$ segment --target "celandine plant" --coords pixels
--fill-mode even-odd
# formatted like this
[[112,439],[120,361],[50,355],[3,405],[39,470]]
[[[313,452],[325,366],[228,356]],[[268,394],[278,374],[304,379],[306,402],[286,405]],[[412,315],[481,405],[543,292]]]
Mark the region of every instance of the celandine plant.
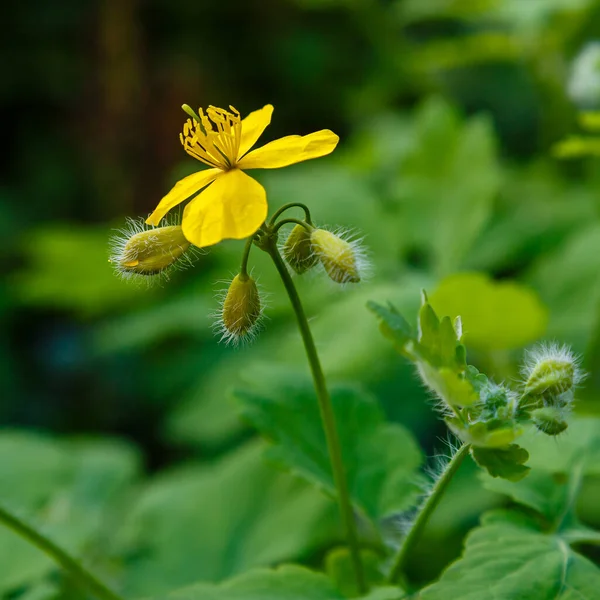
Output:
[[[364,254],[357,243],[313,225],[308,207],[302,204],[285,204],[267,221],[268,206],[265,188],[243,171],[258,168],[278,168],[327,155],[333,151],[340,139],[332,131],[324,130],[304,136],[288,136],[251,150],[271,120],[273,108],[270,104],[242,119],[234,107],[227,110],[211,106],[204,112],[201,108],[197,113],[186,104],[182,108],[190,117],[185,124],[180,139],[186,152],[209,167],[183,179],[164,197],[145,223],[153,227],[149,232],[136,233],[130,240],[117,244],[124,249],[121,255],[113,253],[112,260],[119,272],[140,274],[143,267],[149,276],[157,273],[156,264],[160,263],[166,269],[178,262],[187,249],[186,243],[203,249],[226,239],[247,239],[239,272],[233,279],[223,299],[219,322],[222,339],[235,342],[251,337],[256,330],[262,311],[262,304],[256,283],[249,273],[248,264],[251,249],[254,245],[269,254],[283,282],[296,316],[314,381],[336,486],[339,506],[346,533],[359,591],[366,592],[366,585],[360,555],[356,525],[352,510],[332,405],[314,342],[303,307],[287,265],[300,274],[321,263],[330,278],[340,284],[360,282]],[[191,198],[184,210],[181,227],[161,226],[161,221],[168,211]],[[288,224],[295,225],[279,252],[279,229]],[[304,213],[304,220],[284,216],[286,211],[299,207]],[[140,236],[152,236],[153,241],[150,247],[141,241]],[[176,236],[180,244],[172,241]]]
[[[295,567],[249,574],[218,587],[199,585],[173,598],[236,600],[341,600],[347,596],[374,600],[401,600],[417,592],[408,565],[426,526],[462,462],[471,455],[489,481],[521,486],[531,472],[523,439],[533,430],[543,437],[562,436],[569,428],[574,391],[583,378],[577,359],[568,348],[554,344],[540,346],[526,354],[521,380],[512,386],[494,382],[467,362],[460,319],[438,318],[424,292],[416,330],[392,307],[369,305],[381,322],[381,329],[404,357],[414,364],[419,377],[435,398],[439,414],[459,442],[418,499],[416,471],[397,469],[405,462],[418,466],[418,453],[408,433],[396,424],[385,423],[377,408],[352,391],[330,396],[309,324],[292,276],[319,267],[338,285],[360,283],[367,266],[362,245],[345,234],[316,227],[307,205],[285,204],[269,218],[266,191],[244,170],[258,168],[278,168],[332,153],[339,138],[328,129],[305,136],[289,136],[251,150],[271,119],[273,109],[270,104],[242,119],[237,111],[211,107],[198,113],[183,105],[189,117],[180,138],[186,152],[209,167],[181,180],[161,201],[144,224],[134,221],[112,241],[111,261],[119,275],[145,280],[168,276],[169,271],[189,261],[194,249],[208,247],[226,239],[247,239],[238,270],[223,298],[218,317],[222,338],[237,343],[255,334],[264,308],[260,292],[248,268],[252,248],[268,253],[290,298],[310,367],[325,441],[322,452],[316,435],[304,435],[317,419],[299,413],[299,395],[284,398],[291,408],[267,402],[249,408],[260,423],[260,411],[279,411],[277,416],[258,427],[278,444],[281,463],[304,473],[306,480],[335,492],[347,547],[331,552],[325,560],[328,577]],[[555,480],[537,479],[531,488],[499,488],[540,513],[537,520],[524,513],[496,513],[484,517],[461,559],[443,574],[439,581],[419,592],[423,600],[455,598],[593,598],[586,591],[600,587],[600,572],[570,546],[580,543],[598,543],[600,535],[579,523],[572,509],[587,464],[578,451],[573,453],[574,474],[563,494]],[[64,550],[25,521],[0,506],[0,520],[58,562],[86,591],[104,600],[121,598]],[[417,505],[410,513],[401,543],[391,542],[386,526],[391,512]],[[546,575],[532,593],[531,574],[515,575],[511,567],[531,560]],[[565,497],[550,508],[536,494],[535,486],[541,483],[554,496]],[[181,223],[164,220],[170,210],[187,200]],[[294,416],[300,421],[278,437],[277,428],[285,429]],[[308,415],[317,410],[314,402],[302,408]],[[247,409],[255,399],[250,392],[245,399]],[[301,209],[301,219],[288,214],[294,209]],[[286,237],[281,235],[284,226],[292,226]]]
[[453,323],[449,317],[439,319],[423,292],[416,333],[394,308],[371,303],[370,308],[380,318],[382,333],[393,340],[400,353],[413,362],[423,383],[435,396],[439,412],[460,443],[440,473],[408,530],[392,564],[389,574],[389,582],[403,581],[408,559],[425,526],[458,468],[468,454],[492,476],[516,482],[528,475],[529,467],[525,465],[529,457],[528,452],[514,442],[532,426],[544,435],[555,436],[566,431],[574,397],[574,389],[583,377],[577,359],[568,348],[554,344],[540,346],[526,353],[522,374],[523,378],[514,389],[492,382],[488,377],[466,362],[466,350],[462,342],[462,324],[459,316]]

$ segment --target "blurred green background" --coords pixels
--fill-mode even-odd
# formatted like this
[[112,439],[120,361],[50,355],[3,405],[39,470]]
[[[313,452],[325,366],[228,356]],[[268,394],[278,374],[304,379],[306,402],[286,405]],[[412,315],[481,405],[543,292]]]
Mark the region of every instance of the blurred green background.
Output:
[[[211,329],[218,303],[214,295],[237,270],[243,244],[226,241],[199,257],[196,266],[155,287],[132,286],[116,278],[107,262],[109,237],[130,217],[147,215],[177,179],[198,169],[177,140],[184,119],[180,104],[234,106],[244,114],[272,102],[274,118],[260,142],[329,127],[342,137],[332,156],[277,171],[255,173],[267,190],[271,208],[293,201],[308,203],[318,224],[350,228],[364,235],[374,272],[367,282],[340,290],[322,274],[296,279],[313,325],[327,376],[333,381],[355,380],[375,395],[387,417],[408,427],[428,453],[436,451],[445,432],[414,374],[381,337],[366,300],[391,301],[406,315],[415,316],[422,287],[442,314],[462,314],[471,361],[499,381],[516,379],[523,348],[539,338],[571,343],[590,375],[580,395],[579,412],[597,413],[600,379],[600,179],[597,158],[561,161],[552,156],[552,145],[578,130],[577,113],[600,108],[600,2],[596,0],[109,0],[31,0],[26,3],[4,3],[0,9],[0,96],[4,145],[0,199],[3,277],[0,299],[0,416],[7,461],[28,460],[37,474],[41,455],[58,466],[77,444],[101,437],[87,451],[101,462],[114,453],[115,472],[102,462],[111,479],[141,482],[146,475],[191,460],[201,472],[193,483],[202,498],[228,484],[238,494],[236,473],[262,469],[252,431],[241,419],[230,389],[280,366],[306,373],[303,352],[282,287],[266,257],[255,248],[250,261],[267,297],[267,320],[259,339],[249,347],[233,348],[219,344]],[[295,557],[317,565],[329,536],[323,516],[317,538],[245,561],[239,558],[201,574],[173,559],[175,567],[151,562],[124,584],[137,593],[148,593],[150,570],[165,589],[201,578],[217,580],[251,566]],[[422,581],[432,577],[459,550],[461,537],[484,507],[498,501],[467,472],[438,525],[436,552],[414,567]],[[136,562],[157,540],[132,543],[140,526],[134,518],[121,550],[107,552]],[[172,488],[160,479],[140,513],[156,511]],[[600,524],[600,510],[589,503],[587,521]],[[20,590],[28,579],[17,577],[4,591]],[[214,465],[224,482],[210,477]],[[179,471],[180,486],[192,485]],[[164,539],[182,538],[169,530]]]

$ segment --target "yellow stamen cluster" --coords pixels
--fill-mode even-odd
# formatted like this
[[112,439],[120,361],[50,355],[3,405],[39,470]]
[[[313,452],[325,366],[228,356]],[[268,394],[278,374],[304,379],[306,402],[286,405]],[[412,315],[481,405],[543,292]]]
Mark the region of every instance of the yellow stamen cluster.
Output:
[[195,118],[187,120],[180,135],[181,143],[188,154],[211,167],[227,170],[234,168],[237,162],[241,138],[242,127],[240,114],[234,107],[230,106],[230,111],[209,105],[205,114],[203,110],[199,109],[199,115],[200,122]]

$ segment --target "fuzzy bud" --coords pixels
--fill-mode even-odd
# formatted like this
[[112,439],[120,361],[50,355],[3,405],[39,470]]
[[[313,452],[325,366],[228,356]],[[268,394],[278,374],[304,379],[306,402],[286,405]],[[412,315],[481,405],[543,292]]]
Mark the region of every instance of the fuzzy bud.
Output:
[[315,229],[311,235],[310,241],[314,252],[321,262],[330,278],[334,281],[341,284],[348,283],[356,283],[360,282],[361,278],[359,273],[357,249],[356,245],[329,231],[321,229]]
[[567,429],[568,425],[561,410],[555,407],[548,406],[532,410],[531,417],[533,422],[538,430],[550,436],[555,436]]
[[148,228],[132,220],[127,227],[112,239],[112,250],[110,260],[119,274],[125,277],[136,276],[152,276],[162,274],[177,263],[190,248],[190,244],[183,234],[181,226],[175,225]]
[[558,399],[572,389],[581,379],[581,374],[576,357],[567,347],[561,347],[553,344],[549,346],[541,346],[528,354],[525,365],[522,371],[525,378],[524,394],[530,397],[542,397],[549,403],[554,403],[553,399]]
[[312,268],[318,261],[318,257],[313,250],[311,243],[311,234],[303,225],[297,224],[292,230],[283,246],[282,251],[287,262],[297,274],[301,274]]
[[238,274],[233,279],[228,289],[223,303],[221,317],[225,337],[236,339],[244,337],[251,334],[261,315],[261,303],[257,285],[253,278],[246,274]]

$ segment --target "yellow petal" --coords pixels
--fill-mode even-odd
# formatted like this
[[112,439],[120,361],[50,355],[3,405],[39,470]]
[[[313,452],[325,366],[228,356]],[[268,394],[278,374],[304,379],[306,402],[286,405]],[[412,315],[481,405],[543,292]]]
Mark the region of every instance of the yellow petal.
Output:
[[239,239],[248,237],[256,232],[267,216],[267,203],[265,190],[258,182],[238,169],[232,169],[221,176],[209,187],[187,205],[184,212],[182,225],[184,235],[190,242],[198,247],[210,246],[228,238]]
[[238,164],[239,169],[268,168],[278,168],[326,155],[332,152],[339,141],[339,137],[329,130],[322,130],[305,136],[289,136],[276,140],[248,153]]
[[270,123],[273,110],[273,106],[269,104],[262,108],[249,114],[242,122],[240,147],[238,153],[238,160],[252,148],[266,128]]
[[219,169],[215,168],[211,168],[193,174],[179,181],[172,189],[160,202],[154,211],[145,222],[151,225],[157,226],[165,214],[170,210],[213,181],[223,172]]

